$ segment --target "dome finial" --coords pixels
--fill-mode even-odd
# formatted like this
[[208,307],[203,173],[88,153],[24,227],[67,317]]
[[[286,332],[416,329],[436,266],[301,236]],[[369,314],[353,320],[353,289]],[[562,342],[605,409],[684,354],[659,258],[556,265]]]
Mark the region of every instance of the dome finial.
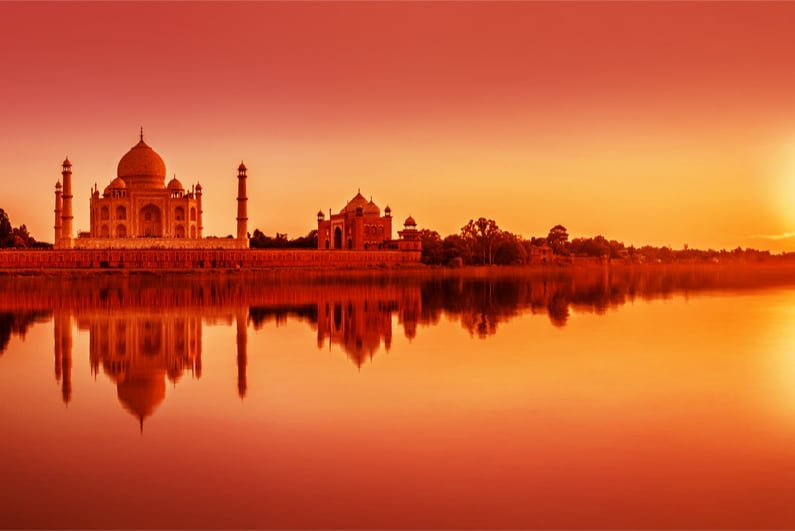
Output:
[[141,125],[140,130],[140,141],[143,141],[143,128]]

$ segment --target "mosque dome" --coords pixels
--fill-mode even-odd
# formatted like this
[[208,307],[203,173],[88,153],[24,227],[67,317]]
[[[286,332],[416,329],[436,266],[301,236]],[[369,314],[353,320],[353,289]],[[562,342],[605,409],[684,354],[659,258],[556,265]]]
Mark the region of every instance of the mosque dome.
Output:
[[125,181],[132,188],[164,188],[166,171],[164,162],[160,156],[150,147],[142,139],[122,157],[118,164],[117,171],[117,176]]
[[358,208],[362,208],[364,212],[364,208],[368,203],[367,199],[359,192],[348,203],[342,210],[340,213],[344,213],[351,212],[355,213]]
[[364,214],[373,214],[379,216],[380,216],[380,208],[371,200],[364,206],[363,211]]
[[184,188],[181,182],[175,177],[168,182],[167,188],[170,190],[176,190],[180,191],[185,189]]

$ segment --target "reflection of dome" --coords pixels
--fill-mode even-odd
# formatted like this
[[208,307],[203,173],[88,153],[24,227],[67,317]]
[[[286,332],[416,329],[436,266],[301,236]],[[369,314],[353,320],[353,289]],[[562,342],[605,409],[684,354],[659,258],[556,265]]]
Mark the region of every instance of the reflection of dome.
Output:
[[184,188],[181,182],[175,177],[169,181],[169,182],[167,186],[168,189],[172,190],[176,190],[180,191],[185,189]]
[[150,375],[131,375],[118,385],[117,395],[124,408],[138,418],[142,425],[145,418],[151,415],[165,398],[166,390],[166,385],[162,373],[157,373]]
[[118,177],[122,178],[132,187],[137,186],[151,188],[162,188],[164,184],[166,171],[164,162],[158,154],[141,139],[139,142],[124,155],[118,164],[117,171]]

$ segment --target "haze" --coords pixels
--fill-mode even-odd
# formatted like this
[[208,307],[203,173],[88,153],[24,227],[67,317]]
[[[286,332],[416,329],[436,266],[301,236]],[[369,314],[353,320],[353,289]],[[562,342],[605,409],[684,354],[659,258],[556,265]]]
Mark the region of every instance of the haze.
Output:
[[420,227],[453,234],[472,217],[490,216],[504,229],[530,237],[563,223],[573,237],[601,234],[627,243],[714,248],[753,247],[778,251],[795,250],[795,212],[790,206],[795,190],[795,44],[795,3],[772,3],[529,3],[5,3],[0,3],[0,97],[1,204],[15,225],[25,223],[36,239],[52,241],[53,188],[65,155],[73,162],[75,230],[88,229],[88,191],[97,182],[101,190],[114,176],[119,158],[136,143],[142,125],[148,142],[165,159],[168,175],[205,187],[205,235],[234,233],[236,169],[242,159],[249,168],[249,228],[296,237],[314,229],[317,209],[338,211],[359,189],[382,207],[390,204],[397,220],[412,214]]

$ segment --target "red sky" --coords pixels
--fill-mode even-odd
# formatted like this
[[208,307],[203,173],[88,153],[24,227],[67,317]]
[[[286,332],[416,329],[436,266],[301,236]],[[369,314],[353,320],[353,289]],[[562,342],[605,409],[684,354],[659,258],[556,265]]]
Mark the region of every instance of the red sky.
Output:
[[628,243],[721,248],[744,246],[794,251],[795,195],[795,3],[575,3],[456,3],[5,3],[0,3],[0,153],[2,160],[0,203],[15,225],[25,222],[37,239],[52,240],[53,189],[65,155],[74,163],[75,229],[88,228],[88,190],[96,181],[102,189],[115,174],[117,161],[137,141],[138,127],[183,184],[200,180],[205,190],[205,234],[227,235],[235,231],[236,168],[242,158],[249,169],[249,228],[298,236],[314,228],[317,209],[338,211],[359,189],[382,207],[389,204],[399,221],[411,213],[421,227],[449,234],[479,215],[494,218],[502,228],[527,236],[545,235],[551,226],[562,222],[573,236],[602,234]]

